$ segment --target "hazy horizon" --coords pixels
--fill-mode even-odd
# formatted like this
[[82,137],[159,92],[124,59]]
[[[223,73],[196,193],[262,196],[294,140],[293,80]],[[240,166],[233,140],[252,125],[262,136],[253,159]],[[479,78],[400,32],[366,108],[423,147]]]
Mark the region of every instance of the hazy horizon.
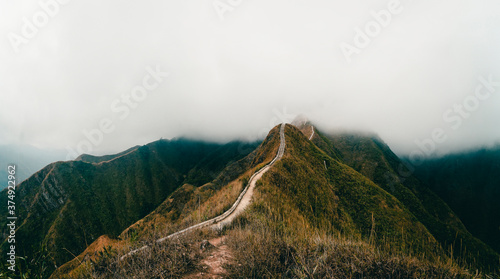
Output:
[[81,1],[44,0],[0,2],[0,101],[3,105],[0,115],[0,145],[25,144],[47,149],[78,150],[97,155],[116,153],[138,144],[143,144],[162,138],[186,137],[221,142],[239,139],[254,140],[261,138],[276,124],[291,121],[295,115],[304,114],[322,130],[355,130],[377,133],[398,155],[409,154],[426,148],[431,140],[435,150],[426,150],[431,154],[444,154],[500,144],[500,29],[500,3],[492,0],[478,1],[375,1],[368,3],[315,0],[311,1],[188,1]]

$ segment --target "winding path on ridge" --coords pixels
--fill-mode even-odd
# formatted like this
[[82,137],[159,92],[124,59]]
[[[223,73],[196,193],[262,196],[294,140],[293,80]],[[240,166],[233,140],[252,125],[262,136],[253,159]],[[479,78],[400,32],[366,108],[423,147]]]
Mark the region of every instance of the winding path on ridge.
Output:
[[309,138],[310,141],[313,137],[315,133],[314,126],[311,125],[311,128],[312,132]]
[[[229,210],[218,216],[198,224],[192,226],[159,239],[155,241],[160,243],[168,239],[181,235],[190,231],[206,227],[210,227],[214,229],[220,229],[229,224],[250,204],[256,183],[271,167],[275,162],[281,159],[284,153],[286,144],[285,135],[285,123],[282,123],[280,129],[280,145],[277,154],[273,160],[265,166],[256,172],[251,176],[247,185],[240,194],[235,202]],[[148,246],[144,246],[138,249],[133,250],[121,257],[122,260],[128,256],[140,251],[148,248]]]

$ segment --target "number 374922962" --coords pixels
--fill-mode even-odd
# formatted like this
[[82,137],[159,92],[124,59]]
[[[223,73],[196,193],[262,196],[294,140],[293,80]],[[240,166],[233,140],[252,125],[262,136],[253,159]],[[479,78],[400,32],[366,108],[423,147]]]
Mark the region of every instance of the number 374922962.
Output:
[[[8,207],[9,213],[14,213],[15,209],[15,205],[14,201],[15,195],[15,189],[16,181],[15,177],[16,167],[15,165],[11,165],[9,166],[8,167],[8,186],[7,184],[8,192]],[[10,214],[13,215],[15,214]]]

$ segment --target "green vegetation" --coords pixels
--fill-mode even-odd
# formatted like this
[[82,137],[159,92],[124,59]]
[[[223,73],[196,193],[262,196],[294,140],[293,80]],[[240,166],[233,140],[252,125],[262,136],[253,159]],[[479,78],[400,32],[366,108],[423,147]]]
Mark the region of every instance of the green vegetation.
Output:
[[447,203],[460,218],[469,231],[475,236],[482,240],[500,253],[500,176],[500,146],[494,148],[471,151],[460,154],[449,155],[441,158],[430,159],[415,167],[415,175],[428,185],[440,197]]
[[[253,143],[230,143],[225,145],[180,139],[171,141],[162,140],[134,149],[119,156],[92,159],[94,163],[83,161],[93,156],[83,156],[80,161],[59,162],[49,165],[18,186],[16,196],[17,223],[19,227],[16,233],[16,247],[18,255],[31,261],[41,244],[46,246],[51,260],[48,270],[52,271],[55,266],[59,266],[72,259],[104,233],[116,238],[125,229],[148,214],[156,208],[173,192],[187,180],[205,173],[214,173],[216,177],[224,168],[245,157],[257,145]],[[6,237],[6,207],[1,207],[0,212],[0,232]],[[0,202],[7,204],[7,191],[0,193]],[[8,244],[4,241],[2,245],[2,254]],[[193,179],[199,183],[204,183],[203,179]],[[206,181],[213,180],[207,176]],[[207,162],[203,166],[200,162]]]
[[[286,125],[286,154],[258,181],[251,206],[229,226],[218,232],[201,230],[159,243],[156,239],[221,214],[232,205],[252,174],[274,158],[279,146],[279,127],[275,127],[259,147],[249,154],[230,155],[241,149],[238,145],[230,145],[226,148],[189,143],[185,154],[179,151],[185,143],[159,141],[106,163],[71,162],[55,164],[31,178],[44,185],[50,182],[52,197],[67,197],[62,205],[40,202],[39,209],[63,208],[43,217],[56,220],[48,226],[42,222],[40,228],[48,230],[47,247],[61,243],[71,243],[62,232],[69,229],[71,224],[80,224],[83,231],[72,236],[84,243],[89,231],[93,230],[95,242],[81,245],[85,252],[56,270],[51,278],[179,278],[206,270],[202,259],[211,254],[199,247],[203,240],[224,236],[233,258],[225,267],[228,278],[488,278],[480,272],[494,273],[498,266],[498,254],[470,234],[446,204],[414,177],[396,178],[396,171],[401,162],[379,138],[364,135],[325,135],[316,130],[316,135],[311,142],[294,126]],[[74,193],[56,185],[61,181],[69,182],[80,195],[78,203],[72,200]],[[23,189],[27,198],[31,192],[43,196],[43,191],[37,189],[36,183],[27,183]],[[131,250],[146,245],[150,247],[120,261],[120,257]],[[105,214],[93,217],[99,222],[88,222],[89,214],[98,210]],[[102,237],[97,234],[104,225],[112,238]],[[173,184],[168,193],[156,185],[168,185],[169,181]],[[111,229],[110,217],[122,227]],[[96,189],[94,184],[114,189],[111,193],[104,189]],[[143,194],[145,189],[153,189],[154,195]],[[197,156],[199,160],[183,159]]]
[[[274,128],[260,146],[254,151],[244,158],[227,166],[212,183],[208,183],[200,187],[196,187],[186,184],[176,190],[159,206],[152,212],[145,217],[123,231],[119,237],[122,241],[115,245],[118,252],[121,256],[132,249],[141,247],[145,245],[159,247],[154,240],[194,224],[219,215],[229,208],[237,198],[249,176],[258,169],[272,160],[277,151],[279,140],[279,128]],[[55,278],[61,277],[61,274],[71,274],[71,278],[80,278],[79,272],[83,272],[83,277],[92,275],[98,278],[107,278],[112,273],[94,272],[89,261],[78,262],[72,261],[60,267],[56,272]],[[153,273],[146,272],[136,276],[140,278],[151,278]],[[82,254],[78,258],[97,257],[102,257],[91,252],[90,254]],[[140,270],[136,267],[128,267],[130,274],[138,274],[133,272]],[[232,181],[224,185],[223,183],[232,177],[237,177]],[[154,256],[145,251],[147,260]],[[118,266],[122,263],[114,262],[113,266]]]
[[499,269],[499,254],[471,234],[465,227],[460,220],[445,202],[434,193],[424,184],[419,181],[406,166],[390,149],[381,139],[373,135],[347,134],[335,134],[326,136],[321,135],[322,140],[331,141],[332,150],[324,152],[340,152],[342,161],[371,180],[399,200],[428,230],[439,243],[444,251],[453,251],[453,257],[464,265],[470,265],[480,269],[494,271]]
[[14,273],[6,267],[8,266],[4,264],[0,264],[0,278],[19,279],[43,279],[47,278],[51,275],[53,268],[53,259],[51,258],[46,246],[42,244],[36,251],[33,256],[29,257],[18,257],[16,261],[16,272]]
[[[226,266],[228,278],[482,278],[481,274],[472,274],[450,257],[429,232],[405,206],[393,196],[359,173],[329,156],[310,142],[295,128],[287,126],[287,148],[284,158],[266,173],[257,185],[254,201],[248,211],[238,217],[233,224],[222,231],[233,254],[233,261]],[[99,278],[107,278],[116,273],[120,275],[119,267],[129,271],[128,276],[139,278],[159,277],[158,272],[171,272],[170,259],[179,252],[165,248],[169,253],[154,248],[141,251],[139,258],[127,259],[127,264],[117,261],[109,263],[104,260],[109,270],[100,269],[100,273],[93,267],[80,266],[80,270]],[[198,257],[203,257],[198,247],[201,240],[217,236],[212,232],[199,231],[180,237],[177,248],[189,258],[178,257],[182,262],[179,266],[190,266],[190,270],[184,269],[172,276],[182,276],[204,269]],[[172,221],[172,226],[165,222],[163,228],[155,227],[143,232],[135,248],[147,243],[151,236],[147,231],[173,231],[185,225],[179,225],[196,215],[197,207],[184,207],[180,217]],[[197,201],[196,195],[188,194],[195,188],[186,185],[171,196],[170,204],[177,198],[189,205]],[[210,197],[201,202],[202,206],[214,205],[236,185],[230,183],[216,192]],[[174,206],[156,213],[155,220],[176,210]],[[138,267],[142,257],[149,259],[143,263],[148,271],[143,273]],[[258,149],[276,150],[276,143],[270,142],[274,147],[264,146]],[[248,174],[243,174],[232,183],[241,183]],[[150,214],[151,220],[144,219],[143,226],[155,218]],[[149,260],[153,263],[154,268],[149,268]],[[130,248],[118,253],[125,254]]]
[[144,240],[150,248],[145,250],[140,251],[128,257],[123,260],[119,260],[121,255],[120,251],[110,246],[106,246],[102,250],[97,252],[81,265],[67,274],[61,274],[57,271],[51,278],[63,279],[67,278],[76,279],[101,278],[139,278],[143,279],[158,278],[182,278],[182,276],[202,269],[201,265],[199,261],[203,252],[199,248],[199,242],[214,233],[199,232],[196,234],[191,234],[183,236],[174,240],[167,240],[161,243],[154,241],[162,235],[156,234],[149,234]]
[[438,261],[432,262],[416,258],[404,253],[389,252],[369,243],[369,239],[362,241],[356,237],[350,238],[344,236],[327,234],[320,230],[315,230],[302,226],[288,227],[288,217],[275,216],[270,212],[263,212],[256,206],[248,213],[237,220],[233,226],[227,233],[227,238],[234,255],[234,263],[227,267],[229,278],[478,278],[452,262]]
[[[258,191],[267,195],[263,200],[277,203],[288,204],[298,212],[315,228],[328,232],[364,237],[372,237],[374,242],[379,244],[393,242],[392,248],[411,254],[418,255],[425,253],[430,258],[443,257],[445,253],[428,231],[401,202],[368,179],[352,169],[327,155],[310,142],[296,129],[291,126],[287,130],[287,152],[283,159],[274,166],[262,180],[262,186]],[[283,208],[284,212],[277,212],[278,215],[289,215],[290,209]]]
[[200,187],[194,187],[188,184],[184,185],[175,191],[159,206],[144,218],[128,228],[119,236],[123,239],[128,239],[132,234],[147,235],[150,229],[161,230],[166,234],[172,233],[190,226],[217,216],[223,213],[230,208],[248,182],[249,177],[260,168],[271,161],[276,153],[279,142],[279,130],[274,128],[260,146],[244,158],[226,167],[212,183],[208,183]]
[[139,148],[141,146],[135,146],[133,147],[128,149],[122,152],[116,154],[100,156],[96,156],[88,154],[83,154],[74,160],[76,161],[82,161],[90,163],[99,163],[109,161],[117,158],[127,154]]

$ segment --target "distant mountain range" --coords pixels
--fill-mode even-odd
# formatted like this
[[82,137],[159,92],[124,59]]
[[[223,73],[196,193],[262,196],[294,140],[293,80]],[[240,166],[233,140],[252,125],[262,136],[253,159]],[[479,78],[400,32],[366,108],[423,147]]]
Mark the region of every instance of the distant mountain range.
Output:
[[[413,176],[399,177],[400,172],[411,173],[383,141],[375,135],[321,131],[303,119],[285,127],[286,150],[283,157],[257,182],[252,206],[235,223],[219,233],[233,240],[234,261],[228,275],[251,273],[253,278],[270,277],[295,277],[289,274],[307,274],[310,262],[320,278],[329,276],[344,277],[422,278],[432,274],[434,278],[450,277],[449,274],[469,274],[470,268],[495,273],[500,265],[495,232],[486,232],[498,225],[494,199],[498,189],[494,175],[498,167],[495,152],[483,151],[470,156],[449,157],[439,160],[426,162]],[[16,232],[18,254],[34,259],[44,250],[51,265],[42,272],[47,276],[55,270],[51,278],[84,278],[88,271],[103,277],[133,275],[134,270],[145,272],[146,267],[133,267],[138,258],[131,258],[126,269],[115,269],[121,263],[113,262],[117,257],[103,258],[111,249],[122,254],[151,241],[151,236],[164,236],[221,214],[231,207],[251,175],[273,159],[280,144],[279,127],[275,127],[261,143],[232,142],[221,144],[183,139],[162,140],[131,148],[118,154],[106,156],[83,155],[73,161],[52,163],[39,171],[18,186],[17,193],[18,228]],[[5,240],[8,234],[6,211],[3,206],[0,210],[0,232]],[[194,272],[200,258],[193,257],[177,277]],[[341,243],[349,250],[335,258],[326,251]],[[178,256],[185,260],[200,251],[196,249]],[[0,204],[7,204],[7,192],[1,191]],[[256,263],[263,248],[267,256]],[[1,247],[3,255],[7,251],[8,243],[4,242]],[[474,214],[482,216],[479,221],[472,220]],[[192,246],[181,243],[177,250]],[[166,272],[172,265],[160,265]],[[41,270],[40,265],[34,264],[32,270]],[[481,194],[473,195],[476,186]],[[321,263],[312,264],[316,259],[323,259]],[[96,270],[97,262],[105,266]],[[362,263],[359,258],[373,259]],[[448,162],[461,162],[450,166]],[[350,264],[340,267],[345,262]]]
[[428,160],[416,166],[415,175],[430,187],[437,195],[441,197],[460,218],[471,233],[492,247],[500,254],[500,145],[495,148],[483,149],[445,156],[445,157]]
[[16,164],[16,182],[20,183],[50,163],[61,160],[65,160],[66,153],[62,150],[44,150],[28,145],[19,145],[13,144],[11,145],[0,145],[0,162],[2,162],[2,166],[0,166],[0,190],[6,188],[8,179],[7,168],[7,164]]
[[[17,218],[23,222],[16,232],[16,237],[23,240],[16,245],[20,255],[31,255],[43,245],[47,245],[48,250],[52,253],[56,264],[61,265],[80,253],[91,243],[102,234],[117,235],[131,224],[142,218],[154,209],[176,189],[186,183],[199,186],[216,178],[225,166],[245,156],[254,148],[256,144],[236,142],[219,144],[180,139],[171,141],[161,140],[114,155],[97,157],[88,155],[80,156],[76,161],[58,162],[50,164],[19,185],[17,193]],[[5,228],[6,212],[3,208],[0,214],[3,218],[0,222]],[[0,196],[0,203],[7,204],[6,190]],[[8,231],[2,227],[1,232],[4,239],[7,235]],[[9,244],[4,242],[4,249]]]

